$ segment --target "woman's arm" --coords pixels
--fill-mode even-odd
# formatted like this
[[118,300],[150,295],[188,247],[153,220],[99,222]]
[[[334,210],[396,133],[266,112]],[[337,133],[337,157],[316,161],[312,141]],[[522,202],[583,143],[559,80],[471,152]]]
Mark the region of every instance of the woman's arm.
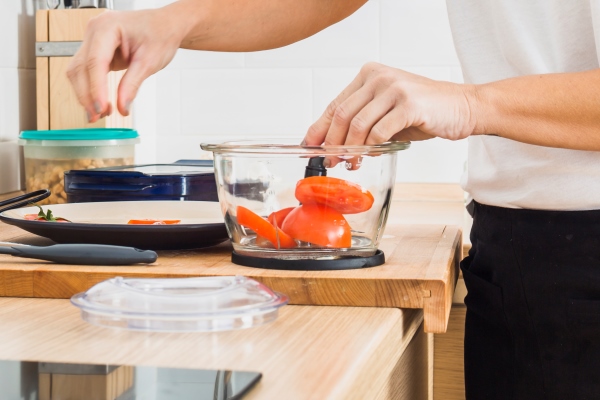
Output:
[[474,118],[473,134],[492,134],[526,143],[550,147],[600,151],[600,70],[591,70],[586,72],[526,76],[475,86],[472,95],[472,107]]
[[572,73],[526,76],[478,85],[457,84],[432,80],[400,70],[374,63],[364,66],[352,83],[331,103],[324,113],[310,128],[305,138],[306,144],[373,144],[393,140],[421,140],[437,137],[456,140],[479,134],[491,134],[526,143],[550,147],[600,151],[600,70]]
[[118,87],[117,106],[122,115],[129,114],[129,107],[144,79],[163,68],[170,62],[178,48],[220,51],[251,51],[269,49],[287,45],[312,35],[350,15],[367,1],[365,0],[181,0],[159,9],[124,12],[106,12],[91,20],[86,30],[83,43],[69,66],[68,75],[80,102],[85,107],[91,122],[111,113],[112,107],[108,100],[106,74],[112,70],[128,69]]

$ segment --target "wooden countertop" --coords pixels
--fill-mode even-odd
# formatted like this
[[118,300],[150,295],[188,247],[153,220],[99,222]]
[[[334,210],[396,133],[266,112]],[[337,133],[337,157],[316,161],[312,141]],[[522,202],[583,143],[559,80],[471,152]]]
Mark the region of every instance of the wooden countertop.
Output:
[[[281,271],[242,267],[232,264],[229,259],[231,248],[227,243],[204,250],[192,251],[160,252],[158,262],[149,267],[114,267],[66,266],[4,256],[0,256],[0,296],[67,298],[103,280],[116,276],[174,277],[228,275],[245,275],[261,281],[274,289],[289,294],[291,304],[395,307],[404,308],[424,308],[425,331],[438,333],[445,331],[456,281],[460,254],[460,229],[454,225],[433,225],[439,219],[431,212],[442,206],[447,209],[442,211],[455,218],[449,222],[457,222],[456,213],[462,218],[464,208],[460,189],[453,185],[397,185],[385,234],[380,246],[386,255],[386,262],[383,266],[358,270],[338,271]],[[44,239],[24,232],[17,228],[3,224],[0,227],[0,240],[33,244],[50,244]],[[439,199],[437,203],[431,204],[431,198]],[[419,223],[418,225],[403,225],[408,222]],[[430,218],[422,225],[425,216]]]
[[267,325],[244,330],[212,333],[149,333],[102,328],[88,324],[80,318],[78,309],[70,305],[68,300],[42,299],[0,298],[0,359],[76,363],[143,365],[164,367],[241,370],[262,372],[263,376],[259,384],[248,394],[247,399],[359,399],[400,398],[398,393],[391,395],[395,379],[410,379],[413,385],[428,387],[427,374],[419,378],[412,375],[414,370],[423,368],[413,364],[428,359],[425,353],[404,359],[405,364],[400,367],[396,364],[417,332],[422,340],[427,340],[420,328],[423,314],[417,310],[404,310],[388,308],[350,307],[284,306],[277,321]]

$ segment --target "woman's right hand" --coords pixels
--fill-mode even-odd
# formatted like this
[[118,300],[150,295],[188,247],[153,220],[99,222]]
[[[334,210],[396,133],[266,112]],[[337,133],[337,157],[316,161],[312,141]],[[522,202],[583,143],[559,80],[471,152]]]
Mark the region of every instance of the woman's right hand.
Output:
[[162,69],[172,60],[186,33],[184,24],[173,20],[174,16],[162,9],[124,12],[107,11],[89,21],[85,34],[83,44],[71,61],[67,73],[79,101],[87,111],[89,121],[93,122],[112,113],[112,106],[108,100],[107,75],[110,71],[127,69],[119,85],[117,95],[117,109],[123,115],[128,115],[131,103],[134,99],[140,86],[146,78]]

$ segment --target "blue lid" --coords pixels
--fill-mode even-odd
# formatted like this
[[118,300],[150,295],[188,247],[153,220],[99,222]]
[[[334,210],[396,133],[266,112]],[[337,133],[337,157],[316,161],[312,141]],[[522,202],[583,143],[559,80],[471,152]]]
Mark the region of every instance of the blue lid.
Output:
[[64,178],[65,192],[70,203],[83,202],[106,201],[151,200],[179,200],[218,201],[218,193],[212,160],[198,160],[192,161],[182,160],[172,164],[157,164],[135,165],[99,168],[95,169],[65,171]]
[[88,128],[86,129],[49,130],[29,131],[23,131],[18,137],[22,139],[37,140],[103,140],[126,139],[136,138],[139,136],[136,130],[125,128]]

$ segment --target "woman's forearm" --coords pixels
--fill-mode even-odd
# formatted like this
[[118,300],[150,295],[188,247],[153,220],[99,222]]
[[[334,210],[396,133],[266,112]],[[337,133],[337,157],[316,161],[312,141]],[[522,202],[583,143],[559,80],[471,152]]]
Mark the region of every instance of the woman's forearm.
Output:
[[473,134],[491,134],[535,145],[583,150],[600,151],[600,69],[575,73],[549,74],[513,78],[486,84],[473,86],[469,100],[475,128]]
[[180,0],[161,9],[167,21],[175,27],[179,27],[182,35],[181,47],[189,49],[223,51],[252,51],[276,48],[296,42],[310,36],[350,15],[367,1],[365,0],[193,0]]

